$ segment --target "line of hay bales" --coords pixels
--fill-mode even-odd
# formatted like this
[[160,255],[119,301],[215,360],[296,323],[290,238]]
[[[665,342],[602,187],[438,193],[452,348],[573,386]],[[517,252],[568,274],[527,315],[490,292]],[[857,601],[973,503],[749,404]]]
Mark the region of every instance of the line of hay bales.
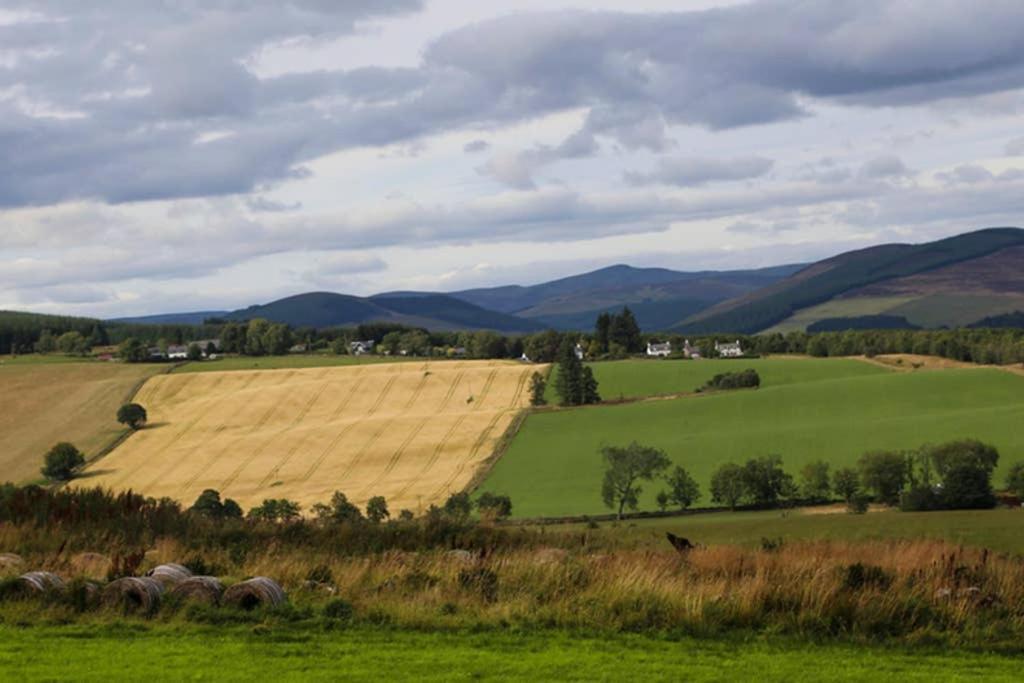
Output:
[[[280,584],[270,578],[259,576],[238,583],[226,588],[219,578],[212,576],[196,576],[183,564],[169,563],[156,566],[143,576],[122,577],[103,585],[97,581],[82,578],[73,585],[80,592],[84,603],[96,604],[123,612],[149,615],[155,613],[168,596],[178,603],[194,602],[214,606],[227,606],[248,610],[264,607],[274,607],[287,603],[287,596]],[[30,571],[4,580],[0,585],[0,599],[54,598],[67,595],[69,587],[59,575],[45,571]],[[82,562],[71,562],[84,573],[94,574],[103,564],[98,554],[85,554]],[[26,563],[15,554],[0,554],[0,570],[6,573],[22,569]]]

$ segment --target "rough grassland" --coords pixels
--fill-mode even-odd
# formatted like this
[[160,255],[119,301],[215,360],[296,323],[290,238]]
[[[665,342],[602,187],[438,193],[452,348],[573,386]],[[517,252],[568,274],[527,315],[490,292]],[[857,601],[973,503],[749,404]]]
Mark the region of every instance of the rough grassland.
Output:
[[517,411],[528,402],[528,378],[533,369],[512,362],[460,362],[367,364],[354,367],[165,375],[148,381],[136,398],[149,411],[150,425],[91,467],[77,485],[129,489],[157,497],[168,496],[191,504],[203,489],[214,488],[247,508],[267,498],[289,498],[306,506],[327,500],[338,489],[359,505],[375,495],[385,495],[391,509],[421,510],[465,486],[479,464],[486,459]]
[[23,681],[66,679],[71,671],[78,681],[211,679],[248,681],[371,680],[449,681],[453,680],[702,681],[743,680],[774,681],[923,681],[1019,681],[1020,657],[963,651],[947,652],[847,645],[809,645],[784,641],[671,639],[625,634],[599,637],[540,631],[528,633],[488,632],[481,633],[394,631],[363,628],[333,632],[268,630],[258,633],[236,627],[152,628],[117,624],[102,629],[77,627],[0,628],[0,669]]
[[13,362],[5,361],[0,367],[0,395],[3,399],[3,407],[0,411],[0,481],[24,482],[40,478],[40,469],[46,451],[59,441],[71,441],[90,458],[114,442],[125,431],[115,418],[117,409],[139,383],[162,368],[158,367],[95,362],[26,362],[20,358]]
[[[694,361],[657,359],[629,360],[589,363],[597,379],[602,398],[607,401],[638,397],[688,393],[703,385],[715,375],[720,373],[741,371],[748,368],[757,370],[765,386],[777,386],[821,380],[884,373],[885,369],[853,359],[815,358],[792,356],[778,356],[757,359],[711,360]],[[557,394],[554,389],[554,381],[549,381],[545,396],[551,404],[557,403]]]
[[[505,456],[496,465],[482,488],[511,495],[517,516],[561,515],[607,512],[599,499],[603,465],[599,450],[603,445],[628,443],[631,439],[665,449],[673,460],[689,469],[701,486],[706,504],[711,473],[719,464],[769,454],[780,454],[788,471],[796,473],[804,463],[821,458],[837,466],[852,464],[867,450],[913,448],[925,443],[965,437],[979,438],[997,445],[1003,457],[997,481],[1010,463],[1024,458],[1024,430],[1020,430],[1020,417],[1024,412],[1024,378],[995,369],[965,369],[906,373],[884,373],[774,386],[766,382],[762,388],[675,399],[531,414]],[[661,483],[646,484],[640,509],[654,509],[654,497]]]

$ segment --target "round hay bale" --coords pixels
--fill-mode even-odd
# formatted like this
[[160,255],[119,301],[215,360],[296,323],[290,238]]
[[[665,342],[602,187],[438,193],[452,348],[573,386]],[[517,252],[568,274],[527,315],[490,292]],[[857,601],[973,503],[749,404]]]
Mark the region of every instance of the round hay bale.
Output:
[[54,592],[58,592],[64,590],[64,582],[60,577],[52,573],[43,571],[35,571],[24,574],[18,578],[18,584],[23,594],[28,595],[45,595]]
[[193,575],[191,571],[182,565],[174,563],[169,563],[157,566],[146,573],[146,576],[155,579],[167,587],[175,585],[192,577]]
[[276,582],[266,577],[255,577],[246,581],[241,582],[232,586],[225,591],[222,600],[224,604],[250,610],[263,606],[276,606],[282,604],[286,601],[286,596],[281,586]]
[[128,612],[153,613],[159,605],[164,588],[160,582],[150,577],[125,577],[112,582],[104,588],[101,598],[104,605],[123,609]]
[[0,553],[0,575],[13,574],[18,573],[24,566],[25,562],[20,556],[12,553]]
[[195,602],[218,606],[224,592],[223,584],[216,577],[208,576],[192,576],[175,585],[170,591],[170,595],[184,602]]
[[72,568],[77,574],[86,578],[98,580],[102,580],[106,578],[112,567],[112,560],[108,557],[99,553],[89,552],[83,552],[72,557],[70,563]]

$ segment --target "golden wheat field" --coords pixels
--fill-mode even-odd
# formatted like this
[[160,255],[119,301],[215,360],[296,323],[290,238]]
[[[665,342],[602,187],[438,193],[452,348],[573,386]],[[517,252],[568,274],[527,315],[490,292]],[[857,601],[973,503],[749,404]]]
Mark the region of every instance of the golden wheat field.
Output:
[[361,506],[372,496],[384,495],[393,513],[405,507],[417,512],[463,488],[490,453],[518,411],[529,402],[529,377],[537,368],[504,361],[446,361],[299,369],[166,375],[150,379],[135,397],[149,412],[149,425],[93,466],[77,485],[135,490],[149,496],[174,498],[189,504],[205,489],[215,489],[248,508],[267,498],[289,498],[308,507],[315,502],[327,502],[334,491],[340,490]]
[[39,479],[45,453],[58,441],[72,442],[90,459],[113,443],[125,430],[116,420],[117,409],[145,378],[159,371],[161,366],[90,362],[69,362],[0,366],[0,397],[4,398],[0,413],[0,483],[8,481],[21,482]]

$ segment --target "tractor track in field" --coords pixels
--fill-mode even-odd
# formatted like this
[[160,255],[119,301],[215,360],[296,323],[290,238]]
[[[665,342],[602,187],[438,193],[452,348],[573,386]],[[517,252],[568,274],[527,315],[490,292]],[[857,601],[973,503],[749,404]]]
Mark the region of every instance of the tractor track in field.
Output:
[[[305,441],[307,437],[304,434],[300,439],[296,440],[283,457],[268,473],[261,481],[257,488],[264,488],[280,471],[291,459]],[[291,431],[307,416],[329,386],[329,382],[325,382],[304,407],[296,417],[288,428],[279,433],[278,435]]]
[[480,433],[470,450],[468,455],[454,468],[451,474],[443,484],[434,492],[433,497],[436,498],[450,491],[451,484],[461,475],[465,468],[477,455],[488,439],[496,426],[505,413],[504,411],[498,411],[492,418],[485,429]]

